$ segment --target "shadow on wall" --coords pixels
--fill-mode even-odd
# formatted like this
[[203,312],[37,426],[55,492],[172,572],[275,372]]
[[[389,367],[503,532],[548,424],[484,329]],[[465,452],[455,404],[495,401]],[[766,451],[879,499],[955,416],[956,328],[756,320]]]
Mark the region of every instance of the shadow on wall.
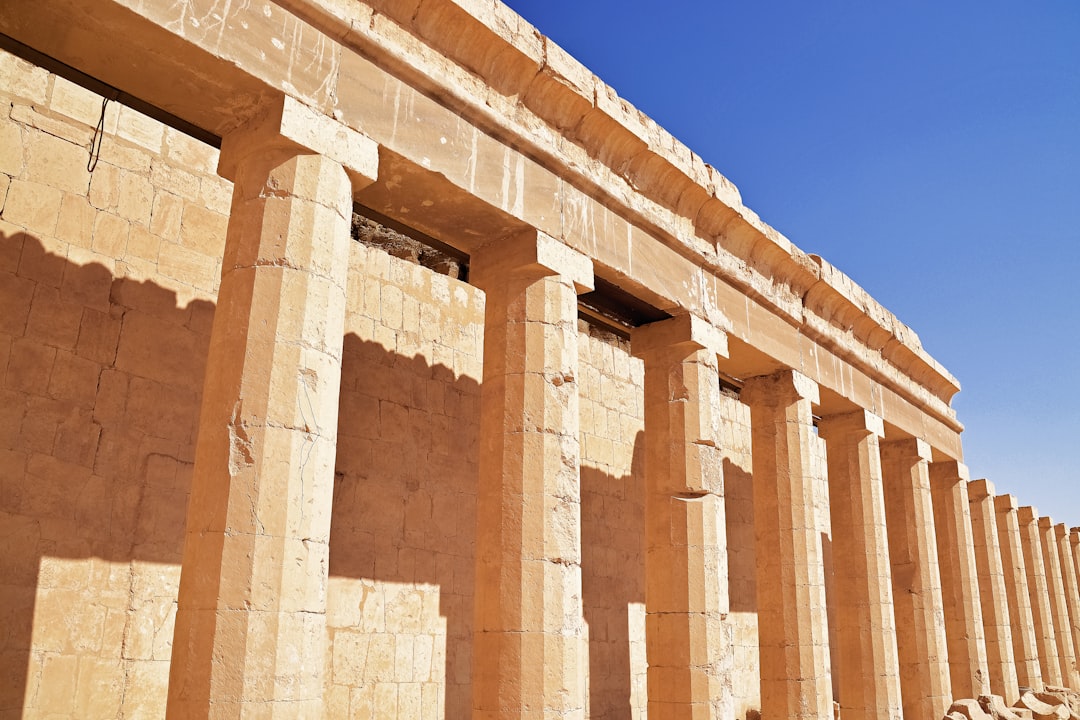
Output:
[[[38,238],[20,233],[0,237],[0,545],[0,714],[36,706],[42,711],[77,715],[76,694],[94,691],[115,697],[118,710],[125,672],[132,669],[153,685],[167,679],[167,666],[203,373],[214,306],[201,300],[179,309],[175,294],[152,283],[116,278],[100,264],[79,265],[46,251]],[[165,673],[145,672],[155,665]]]
[[[644,459],[643,432],[635,437],[631,474],[617,478],[592,467],[581,468],[582,561],[584,614],[589,634],[589,701],[590,717],[596,720],[623,720],[633,717],[635,690],[639,699],[645,699],[644,677],[635,678],[632,651],[636,648],[640,654],[640,665],[644,666],[644,637],[631,638],[630,631],[632,623],[644,629],[645,580],[644,571]],[[631,604],[641,607],[640,617],[631,617]],[[633,687],[636,680],[641,687]]]
[[471,706],[471,662],[479,409],[479,383],[442,365],[430,365],[422,355],[408,358],[350,334],[345,338],[338,448],[329,560],[328,621],[332,651],[330,684],[336,692],[368,697],[352,700],[352,713],[359,704],[385,708],[391,695],[404,716],[431,717],[437,703],[445,708],[445,718],[469,717]]
[[[18,717],[24,708],[77,717],[102,697],[163,707],[200,402],[214,303],[199,300],[178,308],[175,293],[154,283],[118,277],[101,264],[78,265],[48,251],[33,235],[0,235],[0,715]],[[453,719],[470,715],[479,382],[418,356],[409,358],[352,334],[345,336],[338,452],[330,550],[328,698],[339,685],[353,696],[395,684],[399,709],[414,703]],[[590,635],[591,705],[596,718],[629,718],[633,715],[634,660],[629,607],[644,602],[642,437],[636,437],[631,475],[617,478],[591,468],[582,469],[583,599]]]
[[[0,715],[19,717],[24,709],[77,717],[89,710],[112,712],[96,701],[103,697],[160,709],[164,702],[201,392],[214,305],[200,300],[178,308],[175,293],[154,283],[115,277],[101,264],[78,265],[48,251],[33,235],[0,233],[0,676]],[[417,358],[405,358],[349,334],[345,339],[340,448],[331,543],[331,587],[342,578],[372,586],[432,583],[448,635],[446,652],[431,647],[432,665],[446,676],[445,717],[467,717],[471,639],[476,436],[479,385]],[[412,604],[419,593],[386,591],[385,618],[398,614],[406,630],[426,608]]]

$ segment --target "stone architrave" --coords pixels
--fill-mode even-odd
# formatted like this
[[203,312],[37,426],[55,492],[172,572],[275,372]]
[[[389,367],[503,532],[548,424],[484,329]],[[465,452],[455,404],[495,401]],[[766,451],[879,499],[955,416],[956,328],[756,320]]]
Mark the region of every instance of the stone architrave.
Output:
[[1004,573],[1006,594],[1011,622],[1015,664],[1019,686],[1029,687],[1040,692],[1044,686],[1041,672],[1025,562],[1017,514],[1018,504],[1013,495],[998,495],[994,500],[1001,558]]
[[891,567],[904,717],[908,720],[939,720],[952,702],[952,696],[940,575],[929,475],[930,445],[913,437],[909,439],[886,440],[880,443]]
[[901,689],[879,442],[884,433],[884,424],[880,418],[864,410],[825,417],[819,422],[819,433],[827,445],[829,499],[832,524],[833,574],[832,597],[835,607],[837,646],[830,649],[838,668],[838,699],[843,717],[857,720],[898,719],[902,716]]
[[756,548],[762,717],[798,720],[832,720],[833,704],[822,544],[814,519],[815,483],[812,462],[813,423],[812,406],[819,398],[818,385],[795,370],[746,380],[740,397],[749,406],[751,414],[754,502]]
[[476,555],[476,587],[473,664],[473,717],[477,720],[511,717],[583,720],[585,713],[587,649],[582,601],[577,294],[594,286],[591,260],[539,231],[532,230],[488,244],[473,256],[471,281],[486,292],[484,363],[481,409]]
[[[1073,640],[1074,652],[1080,656],[1080,588],[1078,588],[1078,579],[1073,551],[1069,541],[1068,529],[1066,525],[1062,523],[1054,527],[1062,573],[1069,627]],[[1075,677],[1072,687],[1080,687],[1080,683]],[[1077,668],[1075,661],[1072,667]]]
[[968,491],[981,605],[986,645],[989,680],[992,693],[1001,696],[1010,704],[1020,697],[1013,650],[1011,623],[994,506],[994,485],[983,478],[968,483]]
[[246,717],[283,718],[322,717],[326,634],[326,590],[353,190],[374,179],[379,161],[375,143],[285,96],[255,123],[223,139],[220,172],[235,182],[217,307],[212,328],[183,555],[167,708],[167,718]]
[[1022,546],[1028,578],[1028,585],[1042,677],[1045,684],[1060,686],[1063,681],[1058,656],[1056,637],[1050,606],[1050,599],[1038,524],[1038,512],[1033,506],[1023,506],[1018,509],[1018,521],[1020,528]]
[[695,316],[683,315],[640,327],[632,332],[632,353],[644,360],[645,431],[646,633],[648,717],[666,720],[722,720],[733,715],[731,678],[732,638],[727,636],[728,592],[726,526],[723,493],[720,402],[717,356],[727,356],[726,335]]
[[1053,521],[1049,516],[1042,516],[1038,521],[1040,543],[1043,554],[1051,612],[1058,652],[1058,659],[1061,669],[1062,683],[1069,687],[1080,687],[1080,675],[1076,667],[1076,654],[1066,600],[1064,582],[1056,534]]
[[954,698],[973,698],[989,693],[987,659],[967,487],[969,476],[966,466],[956,461],[931,462],[930,475],[949,653],[950,676]]

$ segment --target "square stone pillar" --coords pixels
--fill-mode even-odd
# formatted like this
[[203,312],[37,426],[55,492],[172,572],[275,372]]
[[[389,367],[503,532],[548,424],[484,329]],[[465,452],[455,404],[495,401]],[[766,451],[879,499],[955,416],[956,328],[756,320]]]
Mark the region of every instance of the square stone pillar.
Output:
[[1018,683],[1013,651],[1012,633],[994,506],[994,485],[982,478],[968,483],[968,492],[987,656],[990,686],[993,693],[1002,696],[1009,705],[1019,698]]
[[1044,687],[1041,672],[1025,562],[1018,519],[1018,505],[1013,495],[999,495],[994,500],[999,541],[1012,634],[1015,665],[1017,672],[1018,685],[1042,691]]
[[721,440],[720,394],[717,355],[727,356],[727,336],[702,320],[689,314],[635,328],[631,337],[633,354],[644,359],[646,590],[646,636],[648,717],[652,720],[726,720],[734,715],[731,674],[733,646],[725,619],[729,611],[726,531]]
[[822,418],[818,426],[827,447],[829,498],[832,524],[833,582],[830,598],[834,604],[837,645],[830,649],[839,675],[838,699],[843,718],[857,720],[900,719],[902,707],[896,632],[879,441],[884,434],[884,425],[880,418],[864,410]]
[[1045,684],[1060,686],[1064,682],[1059,661],[1056,637],[1050,606],[1050,599],[1038,524],[1038,512],[1033,506],[1023,506],[1018,509],[1018,519],[1027,575],[1029,592],[1042,678]]
[[830,661],[822,543],[814,518],[814,476],[811,459],[814,436],[812,405],[819,401],[818,385],[795,370],[746,380],[740,399],[749,405],[751,413],[754,501],[761,684],[762,717],[792,720],[829,720],[833,717]]
[[1040,543],[1043,554],[1051,612],[1057,646],[1063,684],[1071,688],[1080,688],[1080,675],[1076,667],[1076,656],[1065,594],[1065,588],[1054,523],[1050,517],[1042,516],[1038,521]]
[[[1054,526],[1060,559],[1068,618],[1070,625],[1069,629],[1073,639],[1074,652],[1080,657],[1080,591],[1073,552],[1069,539],[1069,534],[1066,525],[1062,523]],[[1074,678],[1071,688],[1080,689],[1080,678]],[[1076,669],[1078,663],[1074,663],[1072,668]]]
[[1069,538],[1073,556],[1074,563],[1078,580],[1078,584],[1080,584],[1080,527],[1074,527],[1070,529]]
[[989,693],[987,659],[967,487],[969,476],[966,466],[956,461],[930,463],[930,475],[946,625],[951,680],[954,699],[973,698]]
[[882,441],[880,445],[898,647],[903,714],[907,720],[940,720],[952,702],[952,696],[937,546],[929,477],[930,446],[924,441],[912,438]]
[[483,384],[481,390],[481,412],[476,554],[476,585],[473,660],[473,718],[583,719],[585,714],[588,657],[582,602],[577,293],[593,287],[592,262],[585,256],[534,230],[487,244],[472,255],[471,281],[486,292]]
[[375,177],[378,160],[376,143],[285,97],[255,124],[223,139],[221,172],[235,182],[217,307],[212,328],[189,504],[171,666],[167,716],[171,718],[323,718],[326,590],[353,188]]

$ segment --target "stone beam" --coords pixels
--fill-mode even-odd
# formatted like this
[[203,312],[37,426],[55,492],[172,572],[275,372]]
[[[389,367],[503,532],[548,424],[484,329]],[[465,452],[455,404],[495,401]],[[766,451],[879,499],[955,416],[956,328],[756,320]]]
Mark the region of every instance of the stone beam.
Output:
[[[475,77],[363,2],[330,7],[314,2],[288,2],[296,16],[276,4],[263,11],[253,6],[234,5],[225,13],[199,15],[186,5],[146,4],[123,0],[105,0],[89,10],[70,0],[16,0],[0,20],[0,29],[31,39],[38,48],[220,135],[247,121],[267,96],[283,91],[371,136],[411,170],[410,179],[426,174],[442,183],[436,197],[406,197],[410,183],[397,186],[392,198],[380,184],[369,190],[364,202],[391,215],[402,208],[431,235],[464,245],[534,226],[591,257],[613,279],[664,310],[684,309],[710,319],[717,309],[733,319],[732,334],[770,354],[776,366],[792,367],[916,437],[923,437],[948,458],[960,458],[959,425],[946,400],[959,386],[922,351],[914,334],[885,313],[848,279],[807,256],[748,214],[752,243],[735,243],[774,259],[768,276],[736,252],[697,236],[688,218],[659,206],[587,154],[568,165],[562,153],[582,151],[552,134],[551,126],[517,123],[525,111]],[[235,27],[248,41],[233,47],[221,40]],[[855,324],[830,322],[830,313],[845,316],[862,313]],[[813,308],[801,304],[812,286],[817,286]],[[67,26],[63,39],[41,28]],[[281,32],[295,40],[279,48]]]

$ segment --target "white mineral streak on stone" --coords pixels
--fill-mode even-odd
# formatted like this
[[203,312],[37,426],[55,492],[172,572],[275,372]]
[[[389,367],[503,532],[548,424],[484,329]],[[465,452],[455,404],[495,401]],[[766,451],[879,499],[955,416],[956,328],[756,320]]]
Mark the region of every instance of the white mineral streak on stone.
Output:
[[517,156],[515,180],[515,196],[512,213],[516,217],[523,217],[524,213],[525,181],[525,157],[519,154]]
[[503,159],[501,164],[502,170],[500,193],[502,209],[507,209],[509,203],[510,185],[510,176],[509,169],[512,155],[510,148],[504,146],[503,151]]
[[466,176],[468,179],[468,187],[471,193],[475,193],[476,185],[477,156],[478,154],[478,131],[475,127],[471,127],[471,145],[466,168]]

